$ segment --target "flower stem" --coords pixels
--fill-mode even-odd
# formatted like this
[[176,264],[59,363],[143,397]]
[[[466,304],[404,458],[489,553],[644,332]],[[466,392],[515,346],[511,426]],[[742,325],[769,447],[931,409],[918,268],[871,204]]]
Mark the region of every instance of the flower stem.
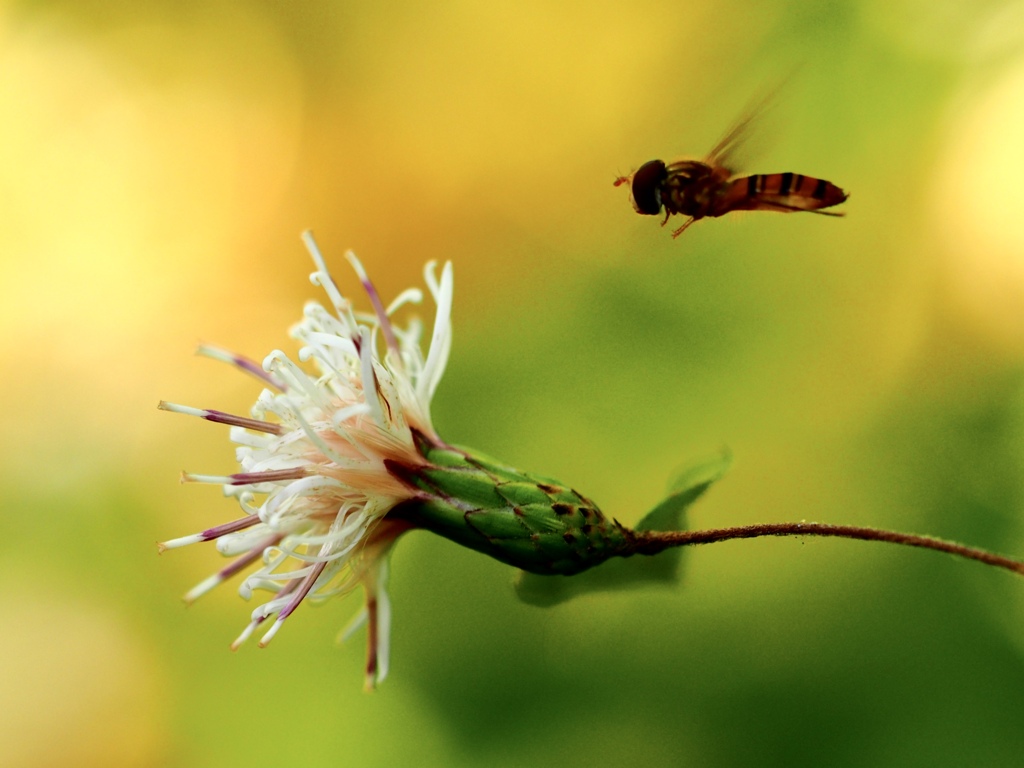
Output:
[[652,555],[672,547],[712,543],[734,539],[753,538],[768,536],[822,536],[886,542],[908,546],[930,549],[977,561],[1024,575],[1024,562],[958,543],[927,536],[864,527],[807,522],[789,522],[764,524],[692,531],[634,531],[633,550],[636,554]]

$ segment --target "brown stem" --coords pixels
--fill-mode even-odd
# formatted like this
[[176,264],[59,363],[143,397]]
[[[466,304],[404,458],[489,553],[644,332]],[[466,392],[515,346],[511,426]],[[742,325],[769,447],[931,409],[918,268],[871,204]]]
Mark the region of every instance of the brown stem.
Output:
[[732,539],[753,538],[765,536],[824,536],[884,542],[936,550],[1009,570],[1024,576],[1024,562],[1005,557],[969,546],[932,537],[856,526],[836,525],[808,522],[762,524],[706,530],[670,532],[656,531],[638,531],[634,533],[634,553],[652,555],[671,547],[713,543]]

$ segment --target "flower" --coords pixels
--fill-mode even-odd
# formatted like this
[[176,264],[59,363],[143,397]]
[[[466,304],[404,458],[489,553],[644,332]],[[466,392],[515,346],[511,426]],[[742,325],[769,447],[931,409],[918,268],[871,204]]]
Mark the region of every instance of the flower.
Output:
[[310,278],[327,293],[332,310],[310,301],[291,335],[300,342],[299,363],[311,363],[316,375],[276,350],[259,363],[214,347],[200,346],[200,353],[228,363],[258,378],[265,386],[248,417],[161,402],[159,408],[229,425],[241,471],[225,477],[183,473],[182,481],[221,484],[246,513],[241,518],[158,545],[161,550],[214,539],[219,552],[236,559],[187,593],[187,603],[254,565],[238,591],[247,600],[259,589],[274,595],[251,612],[251,620],[231,647],[236,648],[272,617],[276,617],[258,643],[264,647],[305,599],[320,600],[362,587],[367,601],[343,637],[365,623],[368,628],[366,683],[372,689],[387,676],[391,610],[386,590],[388,556],[397,538],[411,529],[427,530],[525,571],[515,585],[520,598],[535,605],[551,605],[586,592],[676,581],[679,552],[645,565],[636,557],[566,583],[561,577],[580,574],[611,559],[664,550],[648,531],[680,529],[683,511],[723,472],[728,462],[721,457],[689,474],[633,531],[606,517],[592,500],[557,480],[517,470],[478,452],[444,443],[431,424],[430,403],[444,370],[451,344],[452,267],[448,263],[437,278],[434,263],[427,263],[424,277],[437,307],[428,354],[423,357],[419,322],[396,326],[390,317],[405,304],[422,301],[421,291],[408,289],[385,308],[355,254],[346,253],[371,303],[372,313],[356,312],[338,290],[310,233],[302,235],[317,268]]
[[451,344],[452,267],[446,263],[438,280],[433,261],[425,267],[425,280],[437,308],[427,356],[421,350],[422,327],[415,319],[403,328],[391,322],[391,315],[406,304],[422,301],[422,291],[409,288],[385,308],[359,260],[351,251],[346,254],[371,302],[373,313],[356,312],[338,289],[309,232],[302,237],[317,267],[310,280],[325,290],[333,312],[316,302],[306,303],[303,319],[290,332],[301,345],[298,361],[312,364],[315,375],[280,351],[273,351],[260,366],[246,358],[207,345],[198,352],[229,363],[261,380],[266,385],[247,417],[161,402],[159,408],[229,425],[241,471],[225,477],[183,473],[182,481],[222,484],[227,495],[236,497],[244,516],[198,533],[160,543],[161,550],[214,539],[221,554],[235,558],[233,562],[192,589],[185,598],[189,603],[255,563],[262,564],[243,581],[238,592],[248,600],[257,589],[275,595],[252,611],[251,620],[231,647],[236,648],[270,618],[277,616],[258,642],[263,648],[304,600],[321,600],[362,586],[367,603],[346,634],[365,622],[368,626],[367,687],[372,688],[387,676],[391,608],[386,592],[388,555],[396,539],[414,524],[405,519],[387,516],[397,505],[423,494],[388,468],[392,466],[415,468],[425,464],[416,441],[443,445],[430,422],[430,403],[443,373]]
[[762,536],[827,536],[887,542],[945,552],[1024,574],[1024,562],[933,537],[869,528],[801,521],[684,531],[686,510],[726,473],[731,460],[728,451],[688,468],[671,486],[669,494],[631,529],[608,517],[590,499],[557,480],[523,472],[471,450],[444,443],[431,424],[430,404],[444,370],[451,344],[452,267],[447,262],[438,280],[433,262],[425,267],[425,279],[437,307],[428,355],[422,355],[420,326],[415,320],[403,328],[392,323],[391,315],[406,304],[423,299],[420,290],[406,290],[386,309],[354,253],[346,253],[369,298],[373,313],[356,312],[337,288],[310,233],[302,235],[317,268],[310,278],[325,290],[333,311],[311,301],[290,334],[300,342],[299,362],[311,363],[316,375],[275,350],[262,364],[207,345],[199,351],[255,376],[266,385],[247,417],[163,402],[159,408],[229,425],[241,471],[225,477],[183,473],[182,481],[221,484],[246,513],[239,519],[159,544],[160,551],[212,539],[232,562],[186,594],[188,603],[251,566],[257,566],[242,582],[239,593],[248,600],[257,589],[275,595],[252,611],[251,620],[231,647],[240,645],[271,617],[276,617],[258,643],[264,647],[305,599],[320,600],[363,586],[365,605],[344,636],[365,623],[368,628],[366,686],[372,689],[388,675],[391,614],[387,591],[387,559],[396,540],[409,529],[424,529],[522,570],[515,587],[522,601],[547,607],[585,593],[678,583],[681,547]]

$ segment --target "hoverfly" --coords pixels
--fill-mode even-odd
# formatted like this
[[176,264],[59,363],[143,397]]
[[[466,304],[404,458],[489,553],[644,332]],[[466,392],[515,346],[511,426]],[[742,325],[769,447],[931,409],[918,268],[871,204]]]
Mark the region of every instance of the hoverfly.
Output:
[[752,121],[764,107],[764,102],[737,123],[711,151],[704,161],[682,160],[667,164],[661,160],[649,160],[631,175],[617,177],[614,186],[630,183],[633,206],[637,213],[645,215],[658,215],[664,210],[663,227],[671,215],[680,214],[689,218],[671,234],[676,239],[694,222],[705,217],[718,217],[736,210],[768,210],[784,212],[804,211],[832,216],[843,216],[844,213],[820,210],[843,203],[849,197],[842,189],[826,180],[789,172],[743,176],[737,176],[730,160],[730,154],[741,142]]

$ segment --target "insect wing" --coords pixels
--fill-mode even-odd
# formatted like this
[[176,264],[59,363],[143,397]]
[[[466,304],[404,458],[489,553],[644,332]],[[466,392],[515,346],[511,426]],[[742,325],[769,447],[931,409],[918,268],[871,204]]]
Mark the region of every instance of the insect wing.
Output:
[[766,116],[773,106],[779,93],[792,76],[789,76],[773,87],[764,95],[751,101],[738,118],[708,154],[705,162],[711,166],[728,170],[732,176],[739,168],[738,155],[742,154],[750,138],[754,133],[758,133],[756,126],[764,122]]
[[750,127],[757,115],[753,113],[748,113],[737,121],[708,154],[705,162],[712,167],[723,168],[729,171],[730,175],[736,172],[736,156],[749,134]]

